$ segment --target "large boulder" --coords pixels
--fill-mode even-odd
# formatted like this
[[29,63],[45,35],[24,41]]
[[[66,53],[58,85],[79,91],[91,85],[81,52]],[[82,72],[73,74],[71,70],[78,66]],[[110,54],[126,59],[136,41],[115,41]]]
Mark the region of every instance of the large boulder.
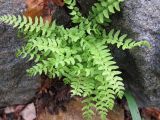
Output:
[[146,40],[151,44],[152,48],[148,49],[150,48],[142,47],[133,49],[128,52],[123,53],[117,50],[114,51],[117,60],[123,71],[126,75],[127,76],[125,76],[127,80],[126,82],[128,86],[132,91],[137,99],[138,102],[140,106],[153,106],[160,107],[160,1],[158,0],[125,0],[124,4],[122,4],[122,12],[114,16],[113,15],[113,20],[112,24],[115,28],[120,29],[123,33],[127,33],[130,37],[138,41],[141,40]]
[[[38,77],[34,78],[28,77],[26,73],[26,69],[30,66],[31,63],[25,61],[25,60],[18,58],[16,58],[15,54],[17,49],[23,44],[23,40],[18,38],[17,37],[17,31],[11,27],[4,24],[0,24],[0,107],[3,107],[11,105],[20,104],[25,104],[31,101],[35,95],[35,94],[40,83]],[[23,0],[0,0],[0,15],[9,14],[20,14],[24,8],[25,7],[24,2]]]

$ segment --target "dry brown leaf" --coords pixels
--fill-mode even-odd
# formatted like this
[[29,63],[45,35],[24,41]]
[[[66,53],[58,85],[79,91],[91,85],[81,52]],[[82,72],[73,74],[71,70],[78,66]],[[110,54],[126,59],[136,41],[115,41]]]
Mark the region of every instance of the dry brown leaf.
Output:
[[63,0],[26,0],[27,9],[24,13],[25,16],[30,17],[34,20],[35,16],[39,17],[42,16],[42,17],[45,23],[47,21],[50,23],[52,20],[52,16],[56,8],[55,4],[56,5],[59,6],[63,6],[64,4]]
[[46,78],[42,78],[41,85],[41,86],[38,91],[38,94],[47,93],[49,88],[50,88],[53,82],[52,80]]
[[14,113],[21,111],[24,107],[24,105],[18,105],[16,106],[6,107],[4,110],[4,112],[5,114]]
[[160,109],[156,108],[146,108],[142,110],[143,114],[145,114],[145,116],[152,117],[156,119],[156,120],[160,120]]

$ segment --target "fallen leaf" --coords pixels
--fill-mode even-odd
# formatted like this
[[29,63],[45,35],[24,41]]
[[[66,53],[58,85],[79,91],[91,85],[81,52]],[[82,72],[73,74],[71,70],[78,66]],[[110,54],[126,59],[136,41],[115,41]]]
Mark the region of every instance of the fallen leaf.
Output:
[[24,120],[34,120],[36,117],[36,111],[34,103],[30,103],[32,104],[28,104],[20,114]]
[[153,118],[157,120],[160,120],[160,109],[156,108],[146,108],[142,109],[142,112],[144,116],[152,117]]
[[4,111],[6,115],[7,114],[12,113],[15,111],[14,107],[6,107]]
[[37,16],[38,17],[42,16],[42,17],[45,23],[47,20],[50,23],[52,20],[52,16],[56,9],[56,6],[61,6],[61,8],[64,4],[63,0],[26,0],[27,9],[24,13],[25,16],[30,17],[31,17],[34,22],[34,18]]
[[4,109],[4,113],[7,114],[12,113],[16,113],[20,111],[24,108],[24,105],[19,105],[15,106],[7,107]]

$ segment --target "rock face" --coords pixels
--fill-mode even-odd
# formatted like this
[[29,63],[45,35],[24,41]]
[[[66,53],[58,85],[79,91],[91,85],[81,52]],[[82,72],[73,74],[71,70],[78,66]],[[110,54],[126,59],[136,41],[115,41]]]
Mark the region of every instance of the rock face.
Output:
[[149,41],[152,47],[151,49],[140,47],[142,48],[139,48],[133,49],[128,52],[124,53],[118,52],[120,51],[115,50],[115,54],[117,59],[118,60],[120,65],[123,70],[127,75],[127,82],[129,86],[129,87],[133,92],[137,98],[138,102],[139,100],[139,105],[144,106],[153,106],[160,107],[160,32],[160,19],[160,0],[126,0],[122,6],[122,12],[119,14],[113,17],[113,26],[120,30],[130,35],[128,36],[136,40],[145,40]]
[[[16,30],[13,30],[12,27],[2,24],[0,24],[0,107],[2,107],[17,104],[24,104],[30,102],[30,101],[34,96],[38,86],[39,86],[38,78],[31,78],[27,76],[26,72],[26,68],[28,68],[30,64],[23,60],[15,57],[16,49],[18,48],[23,44],[23,40],[18,39]],[[22,0],[0,0],[0,15],[9,14],[18,14],[22,11],[25,6],[22,2],[24,1]]]

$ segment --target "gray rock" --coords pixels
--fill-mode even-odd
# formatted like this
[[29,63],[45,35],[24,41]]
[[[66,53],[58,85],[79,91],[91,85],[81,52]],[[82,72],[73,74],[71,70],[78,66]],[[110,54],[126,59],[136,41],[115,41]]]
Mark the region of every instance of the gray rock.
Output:
[[[20,104],[25,104],[31,101],[35,95],[37,89],[40,84],[39,79],[38,77],[34,78],[28,77],[26,73],[26,69],[30,66],[31,63],[27,62],[24,60],[20,58],[16,58],[15,54],[17,49],[22,45],[24,40],[17,38],[17,34],[16,30],[9,26],[2,24],[0,24],[0,107],[3,107],[11,105]],[[23,0],[0,0],[0,15],[9,14],[20,14],[20,12],[22,12],[25,7],[24,2]]]
[[121,13],[113,17],[113,22],[112,26],[116,27],[117,29],[121,29],[122,32],[129,34],[129,38],[130,37],[138,41],[141,40],[145,40],[149,41],[152,47],[151,49],[145,48],[146,47],[136,48],[129,51],[130,52],[123,53],[119,51],[115,50],[115,55],[118,62],[123,70],[127,75],[127,84],[129,87],[133,92],[138,101],[140,106],[153,106],[160,107],[160,34],[157,33],[160,31],[160,0],[126,0],[122,7],[123,8]]

